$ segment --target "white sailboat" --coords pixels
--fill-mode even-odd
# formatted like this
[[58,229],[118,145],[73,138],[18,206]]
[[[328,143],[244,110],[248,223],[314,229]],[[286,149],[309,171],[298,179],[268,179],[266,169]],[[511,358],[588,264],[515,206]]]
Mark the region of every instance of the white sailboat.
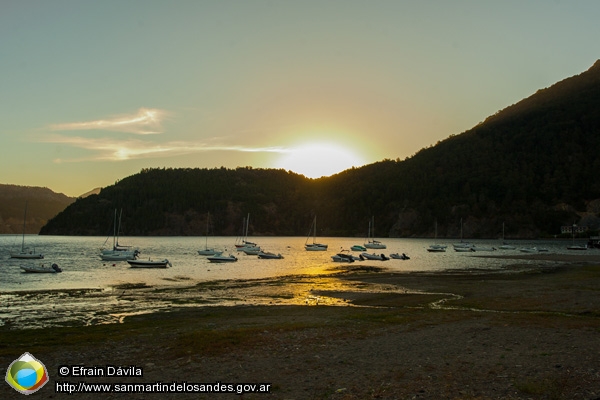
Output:
[[379,241],[374,239],[374,215],[369,223],[369,226],[366,244],[364,242],[364,247],[368,249],[385,249],[387,248],[385,244]]
[[575,242],[575,229],[577,225],[573,224],[572,227],[572,233],[573,241],[572,245],[568,246],[567,247],[568,250],[586,250],[588,249],[587,244],[583,245],[576,245]]
[[502,228],[502,245],[498,246],[499,249],[504,250],[515,250],[516,248],[516,246],[510,245],[505,242],[505,225],[503,221]]
[[120,213],[118,225],[116,216],[118,211],[115,209],[114,221],[113,228],[113,245],[112,249],[105,249],[101,250],[100,258],[104,261],[122,261],[135,260],[139,254],[139,250],[135,249],[131,246],[125,246],[119,245],[118,239],[120,232],[120,228],[122,213],[122,209]]
[[207,213],[207,220],[206,229],[205,244],[204,249],[198,250],[198,254],[204,256],[213,256],[217,254],[223,253],[219,251],[214,249],[213,247],[209,248],[208,245],[209,228],[210,224],[210,213]]
[[242,251],[247,254],[251,254],[256,255],[261,249],[256,243],[248,241],[248,237],[249,223],[250,214],[248,212],[247,218],[243,219],[242,234],[241,238],[235,244],[237,251]]
[[460,242],[458,243],[453,244],[454,250],[458,252],[467,252],[474,251],[473,248],[473,244],[466,242],[463,241],[463,222],[461,217],[460,222]]
[[[435,243],[431,245],[430,245],[427,250],[429,252],[445,252],[447,247],[446,245],[443,245]],[[435,222],[435,235],[434,237],[436,242],[437,240],[437,219]]]
[[32,251],[27,251],[25,247],[25,231],[26,221],[27,205],[26,201],[25,206],[23,228],[22,241],[21,250],[16,253],[11,253],[9,257],[19,259],[42,259],[44,258],[43,254]]
[[[329,245],[325,244],[317,243],[316,241],[317,225],[317,217],[315,216],[307,237],[305,244],[305,249],[308,251],[326,251]],[[308,243],[308,242],[312,232],[313,234],[313,239],[312,243]]]

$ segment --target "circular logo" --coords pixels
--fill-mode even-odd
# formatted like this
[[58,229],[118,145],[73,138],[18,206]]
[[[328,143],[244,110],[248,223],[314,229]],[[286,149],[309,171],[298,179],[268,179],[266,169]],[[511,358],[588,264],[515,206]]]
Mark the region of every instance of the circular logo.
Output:
[[37,359],[30,354],[26,352],[8,367],[5,380],[9,385],[19,392],[27,395],[35,392],[45,385],[49,379],[45,366]]

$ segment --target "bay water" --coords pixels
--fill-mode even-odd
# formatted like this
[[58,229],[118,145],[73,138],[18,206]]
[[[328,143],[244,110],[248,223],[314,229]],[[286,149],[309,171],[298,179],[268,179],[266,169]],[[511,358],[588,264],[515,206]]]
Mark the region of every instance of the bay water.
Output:
[[[10,258],[10,252],[20,250],[22,237],[13,235],[0,235],[0,292],[90,288],[106,288],[126,284],[146,284],[152,286],[170,286],[217,280],[270,278],[291,275],[315,275],[333,273],[341,264],[332,261],[331,256],[356,244],[363,244],[364,240],[360,238],[319,238],[319,242],[328,244],[328,251],[305,251],[304,246],[306,237],[252,237],[252,241],[257,243],[265,251],[282,254],[284,259],[262,259],[236,251],[233,237],[212,237],[207,240],[203,237],[120,237],[120,244],[134,246],[140,250],[140,259],[169,260],[173,267],[165,269],[144,269],[132,268],[125,262],[112,262],[100,260],[100,247],[112,248],[112,242],[103,237],[49,236],[27,235],[24,242],[28,248],[44,254],[44,260],[22,260]],[[550,253],[568,253],[566,241],[518,241],[513,243],[518,249],[478,252],[455,252],[451,246],[458,240],[447,240],[448,250],[444,253],[430,253],[426,249],[434,241],[430,239],[380,238],[388,247],[383,250],[366,250],[375,254],[405,253],[411,260],[357,261],[354,265],[371,265],[384,268],[392,272],[419,272],[465,269],[493,270],[514,264],[515,260],[486,258],[485,255],[521,255],[520,249],[534,247],[546,249]],[[208,241],[208,246],[223,250],[225,255],[232,254],[238,258],[238,262],[220,264],[210,263],[205,256],[199,256],[198,250],[203,249]],[[56,274],[25,273],[21,270],[20,265],[49,265],[57,263],[64,272]],[[497,240],[476,240],[471,242],[477,246],[498,247],[501,243]],[[361,252],[353,252],[357,257]]]

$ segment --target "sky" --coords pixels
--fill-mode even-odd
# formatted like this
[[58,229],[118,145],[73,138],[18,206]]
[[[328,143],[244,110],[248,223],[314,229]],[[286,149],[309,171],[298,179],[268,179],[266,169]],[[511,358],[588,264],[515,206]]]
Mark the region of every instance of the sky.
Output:
[[44,187],[75,197],[95,188],[108,186],[145,168],[282,168],[315,178],[387,159],[404,159],[452,135],[463,133],[498,111],[561,80],[589,69],[600,56],[600,1],[553,0],[390,0],[219,0],[167,1],[139,0],[0,0],[0,149],[0,183]]

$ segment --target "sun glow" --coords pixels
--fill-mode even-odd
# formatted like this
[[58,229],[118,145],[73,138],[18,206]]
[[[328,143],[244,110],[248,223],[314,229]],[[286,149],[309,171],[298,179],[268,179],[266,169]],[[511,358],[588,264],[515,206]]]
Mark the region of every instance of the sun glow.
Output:
[[274,168],[281,168],[298,173],[310,178],[318,178],[335,174],[355,166],[359,166],[364,164],[364,159],[357,153],[339,144],[319,142],[290,148],[278,159]]

